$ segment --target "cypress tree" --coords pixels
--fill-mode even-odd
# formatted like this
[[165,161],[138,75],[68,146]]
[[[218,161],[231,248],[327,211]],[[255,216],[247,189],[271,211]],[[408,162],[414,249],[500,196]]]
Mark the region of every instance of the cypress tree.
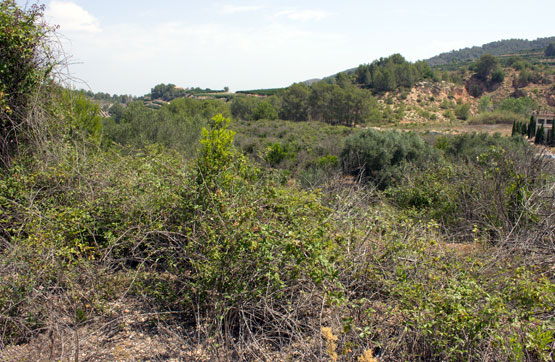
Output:
[[528,138],[530,139],[535,136],[536,132],[536,121],[534,117],[535,116],[531,116],[530,121],[528,127]]
[[545,143],[545,130],[543,124],[542,124],[536,133],[535,137],[535,141],[533,141],[537,144],[541,144],[540,145]]
[[548,140],[547,140],[546,144],[550,146],[555,146],[555,127],[552,127],[550,131],[547,132],[548,136]]

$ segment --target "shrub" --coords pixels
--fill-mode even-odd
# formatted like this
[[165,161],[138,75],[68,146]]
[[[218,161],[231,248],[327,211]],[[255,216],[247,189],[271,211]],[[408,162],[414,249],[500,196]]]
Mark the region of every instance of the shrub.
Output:
[[491,81],[494,83],[501,83],[503,82],[505,78],[505,74],[502,68],[498,68],[494,70],[491,76]]
[[497,108],[502,111],[506,111],[515,113],[523,116],[528,117],[532,111],[536,110],[538,104],[531,98],[527,97],[517,98],[509,97],[505,98]]
[[421,138],[412,133],[381,132],[369,129],[358,133],[348,138],[345,143],[345,147],[341,155],[341,161],[345,172],[352,174],[363,179],[367,179],[383,189],[402,180],[403,176],[403,168],[410,162],[420,167],[430,155],[431,151]]
[[514,121],[525,122],[526,117],[521,114],[514,113],[510,111],[494,110],[496,111],[482,113],[474,116],[469,119],[469,124],[512,124]]
[[46,83],[47,79],[56,65],[56,61],[52,56],[48,37],[54,31],[41,22],[44,6],[32,5],[26,10],[20,9],[15,1],[11,0],[0,1],[0,146],[0,160],[4,165],[8,165],[25,131],[32,129],[38,130],[41,125],[37,124],[43,120],[39,117],[28,118],[29,107],[33,94],[39,90],[39,86]]
[[458,119],[462,120],[466,120],[469,118],[470,114],[470,106],[468,103],[464,103],[464,104],[457,105],[455,108],[455,115]]

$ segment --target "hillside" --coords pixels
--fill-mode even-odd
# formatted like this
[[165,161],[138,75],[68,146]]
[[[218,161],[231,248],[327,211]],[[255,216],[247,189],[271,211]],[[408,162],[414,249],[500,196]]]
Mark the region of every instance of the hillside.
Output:
[[[455,63],[467,63],[476,60],[485,54],[498,55],[520,55],[520,53],[534,51],[542,52],[550,44],[555,42],[555,36],[551,37],[539,38],[535,40],[515,39],[502,40],[489,43],[479,46],[469,47],[440,54],[425,60],[429,65],[433,67]],[[332,75],[326,76],[320,79],[312,79],[301,82],[308,85],[312,84],[320,80],[331,81],[338,73]],[[356,67],[338,72],[340,73],[353,74],[357,68]]]
[[539,38],[535,40],[517,39],[510,39],[497,41],[478,46],[469,47],[440,54],[431,58],[424,60],[432,66],[437,66],[452,63],[457,63],[473,61],[485,54],[498,55],[515,54],[537,50],[538,51],[542,51],[551,43],[555,43],[555,36],[551,37]]
[[[103,94],[93,101],[88,93],[67,88],[49,46],[54,34],[41,22],[43,7],[20,9],[15,1],[4,1],[0,7],[0,54],[4,54],[0,79],[0,361],[194,361],[421,362],[553,362],[555,334],[555,161],[546,155],[542,144],[555,144],[555,132],[536,132],[536,145],[522,132],[527,125],[519,123],[513,136],[398,131],[381,128],[421,127],[417,116],[429,122],[467,125],[475,108],[484,123],[494,115],[510,121],[529,116],[529,111],[553,96],[552,67],[517,59],[510,65],[486,56],[468,70],[439,73],[424,62],[410,63],[398,54],[358,68],[352,75],[340,74],[330,83],[301,84],[255,96],[203,89],[185,89],[163,84],[153,88],[149,101]],[[109,117],[101,118],[101,103],[110,104]]]

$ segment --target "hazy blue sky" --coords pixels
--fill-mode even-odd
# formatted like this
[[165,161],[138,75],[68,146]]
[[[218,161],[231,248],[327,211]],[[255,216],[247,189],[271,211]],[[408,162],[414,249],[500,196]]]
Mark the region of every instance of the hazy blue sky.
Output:
[[555,35],[554,21],[555,1],[470,0],[464,1],[416,1],[412,0],[368,1],[347,0],[339,1],[299,1],[255,0],[251,1],[99,0],[51,0],[40,2],[47,5],[46,15],[49,22],[60,25],[59,33],[64,41],[64,49],[70,58],[72,76],[85,80],[88,85],[78,85],[96,91],[142,95],[159,83],[173,83],[182,87],[222,88],[227,85],[233,90],[287,86],[296,81],[322,77],[398,52],[411,61],[427,58],[446,51],[508,38],[532,39]]

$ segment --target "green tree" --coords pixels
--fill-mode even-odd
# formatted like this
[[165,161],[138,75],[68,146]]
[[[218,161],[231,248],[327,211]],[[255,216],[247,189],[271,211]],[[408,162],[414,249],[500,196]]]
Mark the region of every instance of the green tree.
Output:
[[310,118],[315,121],[324,121],[328,122],[330,118],[335,116],[330,113],[335,94],[336,85],[329,84],[325,82],[317,82],[311,86],[310,94],[309,96]]
[[508,111],[526,116],[528,116],[531,112],[537,108],[537,103],[533,99],[529,97],[516,98],[508,97],[503,100],[499,106],[499,110]]
[[555,43],[550,43],[545,50],[544,54],[545,54],[546,57],[554,57],[555,55]]
[[263,101],[258,103],[258,104],[254,109],[252,114],[254,120],[266,119],[269,120],[274,120],[278,118],[278,114],[274,107],[273,106],[269,101]]
[[536,130],[536,121],[534,116],[531,116],[530,119],[527,130],[527,135],[529,140],[530,139],[535,136]]
[[489,54],[484,54],[486,55],[481,56],[475,66],[476,72],[477,77],[483,80],[487,80],[488,77],[493,70],[497,67],[498,63],[497,59],[493,56]]
[[231,109],[231,113],[235,118],[249,121],[253,119],[253,113],[257,105],[258,101],[255,97],[249,96],[239,95],[234,98],[231,104],[230,109]]
[[466,120],[469,118],[470,114],[470,104],[466,103],[462,103],[464,104],[457,105],[455,108],[455,115],[458,119],[462,120]]
[[124,107],[119,103],[113,103],[108,110],[108,112],[112,118],[113,118],[116,123],[119,123],[121,118],[124,111]]
[[282,100],[282,104],[279,115],[281,119],[296,121],[307,121],[309,117],[309,106],[308,101],[310,89],[306,84],[299,83],[295,83],[284,91],[281,95]]
[[396,86],[395,77],[391,70],[387,68],[377,69],[374,75],[373,80],[374,88],[379,92],[384,92],[393,90]]
[[502,68],[498,67],[492,72],[491,79],[491,81],[494,83],[501,83],[503,82],[505,78],[505,74]]
[[545,129],[542,123],[541,125],[536,132],[534,143],[536,144],[540,144],[541,145],[545,143],[545,137],[546,137],[545,133]]
[[335,80],[336,84],[340,86],[341,88],[345,88],[352,84],[351,80],[348,75],[344,72],[341,72],[336,75]]

